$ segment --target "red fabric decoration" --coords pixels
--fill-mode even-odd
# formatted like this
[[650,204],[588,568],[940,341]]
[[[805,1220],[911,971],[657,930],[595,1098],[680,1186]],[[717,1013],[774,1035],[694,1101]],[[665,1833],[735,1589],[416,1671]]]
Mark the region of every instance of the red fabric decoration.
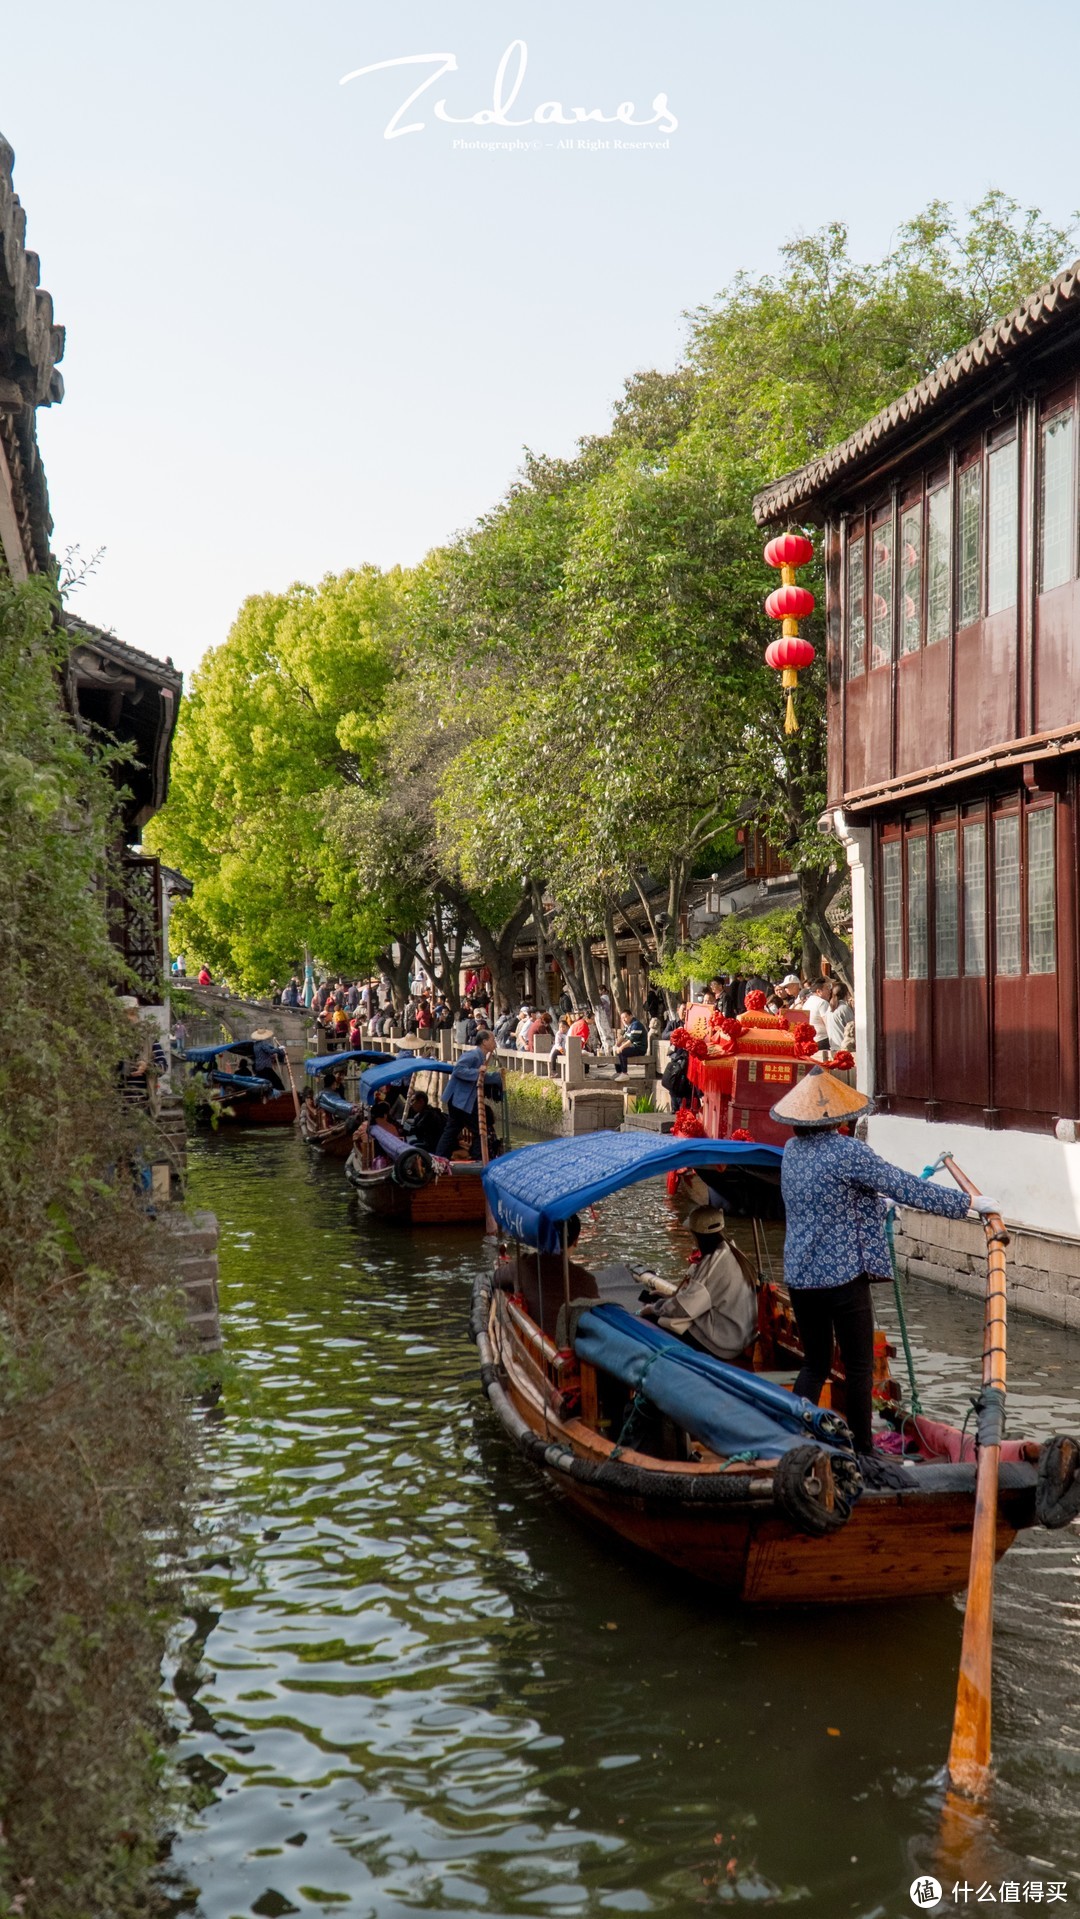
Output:
[[794,1028],[793,1036],[796,1043],[812,1041],[816,1040],[815,1027],[809,1022],[802,1019]]
[[761,1012],[765,1010],[766,996],[761,989],[752,989],[745,994],[745,1010],[753,1012]]
[[741,1036],[741,1027],[737,1018],[725,1017],[719,1021],[719,1032],[731,1039],[736,1040]]
[[703,1123],[688,1107],[684,1107],[680,1110],[672,1130],[673,1136],[684,1138],[706,1138],[705,1129]]
[[816,1040],[810,1041],[796,1041],[794,1049],[796,1057],[803,1058],[817,1058],[817,1047]]
[[752,1142],[753,1137],[750,1132],[740,1128],[733,1131],[729,1136],[734,1141]]
[[799,637],[783,637],[770,643],[765,652],[765,663],[777,672],[787,668],[804,669],[810,666],[816,657],[815,650],[809,641]]
[[779,620],[790,617],[800,619],[809,617],[814,612],[815,598],[808,588],[796,585],[785,585],[774,589],[765,600],[765,611],[770,619]]
[[703,1059],[708,1057],[709,1049],[707,1041],[699,1035],[689,1035],[686,1048],[689,1057]]
[[785,533],[770,540],[764,550],[764,560],[771,566],[778,568],[784,565],[798,567],[809,563],[813,557],[813,544],[806,536],[793,533]]
[[694,1037],[684,1025],[673,1030],[669,1037],[670,1046],[680,1049],[688,1050]]
[[841,1071],[853,1069],[855,1063],[853,1055],[846,1050],[841,1050],[834,1053],[828,1061],[829,1067]]
[[783,1011],[779,1011],[775,1016],[778,1027],[784,1030],[789,1030],[790,1026],[790,1021],[787,1013]]

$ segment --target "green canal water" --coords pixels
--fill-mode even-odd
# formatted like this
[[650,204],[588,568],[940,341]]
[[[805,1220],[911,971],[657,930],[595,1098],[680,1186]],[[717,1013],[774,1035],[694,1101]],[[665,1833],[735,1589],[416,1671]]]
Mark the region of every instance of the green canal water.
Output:
[[[213,1491],[191,1584],[191,1614],[168,1667],[169,1703],[191,1807],[170,1853],[174,1910],[213,1919],[284,1915],[602,1915],[794,1906],[809,1919],[887,1919],[914,1912],[907,1887],[932,1864],[961,1626],[960,1606],[949,1599],[870,1609],[764,1614],[726,1611],[708,1591],[635,1561],[581,1529],[506,1446],[479,1391],[467,1322],[469,1291],[486,1245],[471,1229],[410,1234],[357,1216],[338,1164],[311,1164],[291,1136],[248,1133],[195,1141],[190,1172],[195,1201],[216,1210],[222,1227],[222,1310],[229,1366],[224,1401],[205,1427]],[[1080,1900],[1080,1531],[1025,1537],[999,1568],[995,1684],[997,1785],[976,1864],[988,1885],[1043,1881],[1067,1882],[1069,1908]],[[1010,1329],[1011,1431],[1080,1430],[1080,1340],[1018,1316]],[[975,1381],[981,1317],[975,1304],[915,1283],[908,1310],[927,1410],[962,1416]],[[660,1188],[649,1185],[603,1207],[581,1247],[680,1265],[684,1252]]]

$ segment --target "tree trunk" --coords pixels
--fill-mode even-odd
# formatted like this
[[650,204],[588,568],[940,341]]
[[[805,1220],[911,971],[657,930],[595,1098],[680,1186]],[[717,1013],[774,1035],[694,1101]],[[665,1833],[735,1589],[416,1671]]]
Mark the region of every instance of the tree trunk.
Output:
[[599,987],[592,955],[590,943],[587,939],[581,939],[579,943],[582,977],[588,1002],[595,1009],[599,1000]]
[[551,1000],[548,979],[548,951],[543,903],[539,887],[534,881],[531,888],[532,914],[537,936],[536,985],[536,1007],[550,1010]]
[[810,978],[820,974],[821,955],[825,955],[845,980],[850,981],[853,969],[851,949],[828,920],[827,907],[842,885],[844,877],[843,867],[830,870],[808,869],[799,872],[800,897],[803,931],[803,967]]
[[629,1012],[628,1000],[621,973],[614,919],[614,911],[610,904],[605,903],[604,912],[604,934],[607,953],[611,996],[614,1010],[618,1012]]
[[583,982],[575,964],[574,956],[571,947],[556,943],[553,949],[560,968],[565,986],[575,1010],[580,1011],[588,997]]

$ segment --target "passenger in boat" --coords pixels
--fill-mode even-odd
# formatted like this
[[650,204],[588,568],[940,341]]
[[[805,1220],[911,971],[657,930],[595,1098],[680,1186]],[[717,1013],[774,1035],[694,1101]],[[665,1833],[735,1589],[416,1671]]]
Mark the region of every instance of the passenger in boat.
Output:
[[468,1127],[464,1127],[458,1137],[458,1142],[450,1156],[451,1162],[472,1162],[477,1156],[473,1141],[473,1135]]
[[[446,1086],[446,1119],[436,1150],[439,1156],[448,1159],[452,1156],[461,1132],[467,1126],[475,1139],[478,1132],[477,1107],[480,1069],[489,1065],[496,1051],[496,1041],[493,1033],[485,1031],[481,1036],[477,1046],[463,1053],[458,1060]],[[488,1071],[485,1082],[485,1090],[498,1095],[502,1093],[502,1080],[497,1071]]]
[[276,1038],[271,1028],[253,1030],[251,1037],[253,1044],[253,1071],[256,1076],[267,1079],[275,1090],[284,1091],[284,1083],[278,1070],[278,1063],[285,1060],[285,1051]]
[[414,1088],[410,1094],[403,1123],[404,1136],[428,1152],[436,1152],[444,1124],[444,1116],[441,1111],[431,1105],[428,1094],[422,1089]]
[[[958,1219],[969,1210],[968,1196],[921,1179],[878,1157],[865,1143],[838,1132],[870,1107],[868,1098],[821,1068],[814,1068],[772,1108],[772,1118],[795,1128],[783,1154],[781,1183],[786,1213],[784,1273],[804,1353],[804,1363],[794,1389],[816,1403],[832,1368],[834,1339],[839,1346],[845,1369],[846,1415],[858,1454],[872,1451],[873,1310],[870,1285],[891,1278],[891,1264],[884,1230],[888,1199],[925,1212]],[[1000,1210],[998,1201],[982,1196],[969,1203],[980,1216]]]
[[724,1235],[725,1217],[723,1211],[713,1205],[697,1205],[686,1222],[696,1241],[700,1255],[674,1294],[642,1308],[640,1316],[654,1321],[662,1328],[684,1339],[687,1344],[715,1357],[735,1364],[745,1359],[756,1337],[758,1324],[757,1292],[748,1264]]
[[308,1088],[302,1093],[298,1121],[302,1140],[307,1142],[320,1132],[319,1114],[313,1089]]

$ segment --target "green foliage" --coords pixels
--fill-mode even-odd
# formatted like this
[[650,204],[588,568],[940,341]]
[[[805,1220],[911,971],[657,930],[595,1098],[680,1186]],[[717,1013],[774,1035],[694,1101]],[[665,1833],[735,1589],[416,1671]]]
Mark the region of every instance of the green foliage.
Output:
[[138,1117],[121,1109],[115,1064],[131,1050],[131,1030],[116,1002],[117,962],[105,920],[106,849],[116,837],[113,790],[104,757],[93,758],[57,705],[64,653],[48,583],[37,579],[20,588],[0,581],[0,976],[0,1375],[0,1645],[0,1910],[115,1918],[141,1911],[162,1812],[157,1717],[160,1658],[172,1600],[161,1566],[182,1517],[191,1462],[183,1402],[186,1367],[178,1356],[177,1308],[153,1231],[136,1206],[130,1169],[144,1139]]
[[564,1113],[561,1089],[557,1083],[549,1079],[527,1074],[508,1071],[504,1078],[511,1119],[530,1130],[548,1133],[561,1130]]
[[797,910],[777,910],[757,918],[727,917],[692,948],[677,950],[651,978],[672,993],[682,993],[689,978],[701,981],[730,974],[745,978],[759,976],[774,983],[790,971],[797,958],[801,942],[800,917]]
[[297,966],[307,945],[328,966],[372,964],[386,936],[385,915],[359,882],[355,863],[327,829],[327,807],[343,789],[367,794],[380,771],[382,715],[393,668],[392,629],[400,578],[369,567],[245,601],[226,641],[205,659],[182,706],[174,749],[169,802],[147,833],[147,842],[195,882],[195,895],[175,908],[175,942],[242,985],[259,988]]
[[642,1093],[634,1096],[629,1103],[629,1110],[634,1113],[647,1114],[657,1110],[654,1099],[650,1094]]

